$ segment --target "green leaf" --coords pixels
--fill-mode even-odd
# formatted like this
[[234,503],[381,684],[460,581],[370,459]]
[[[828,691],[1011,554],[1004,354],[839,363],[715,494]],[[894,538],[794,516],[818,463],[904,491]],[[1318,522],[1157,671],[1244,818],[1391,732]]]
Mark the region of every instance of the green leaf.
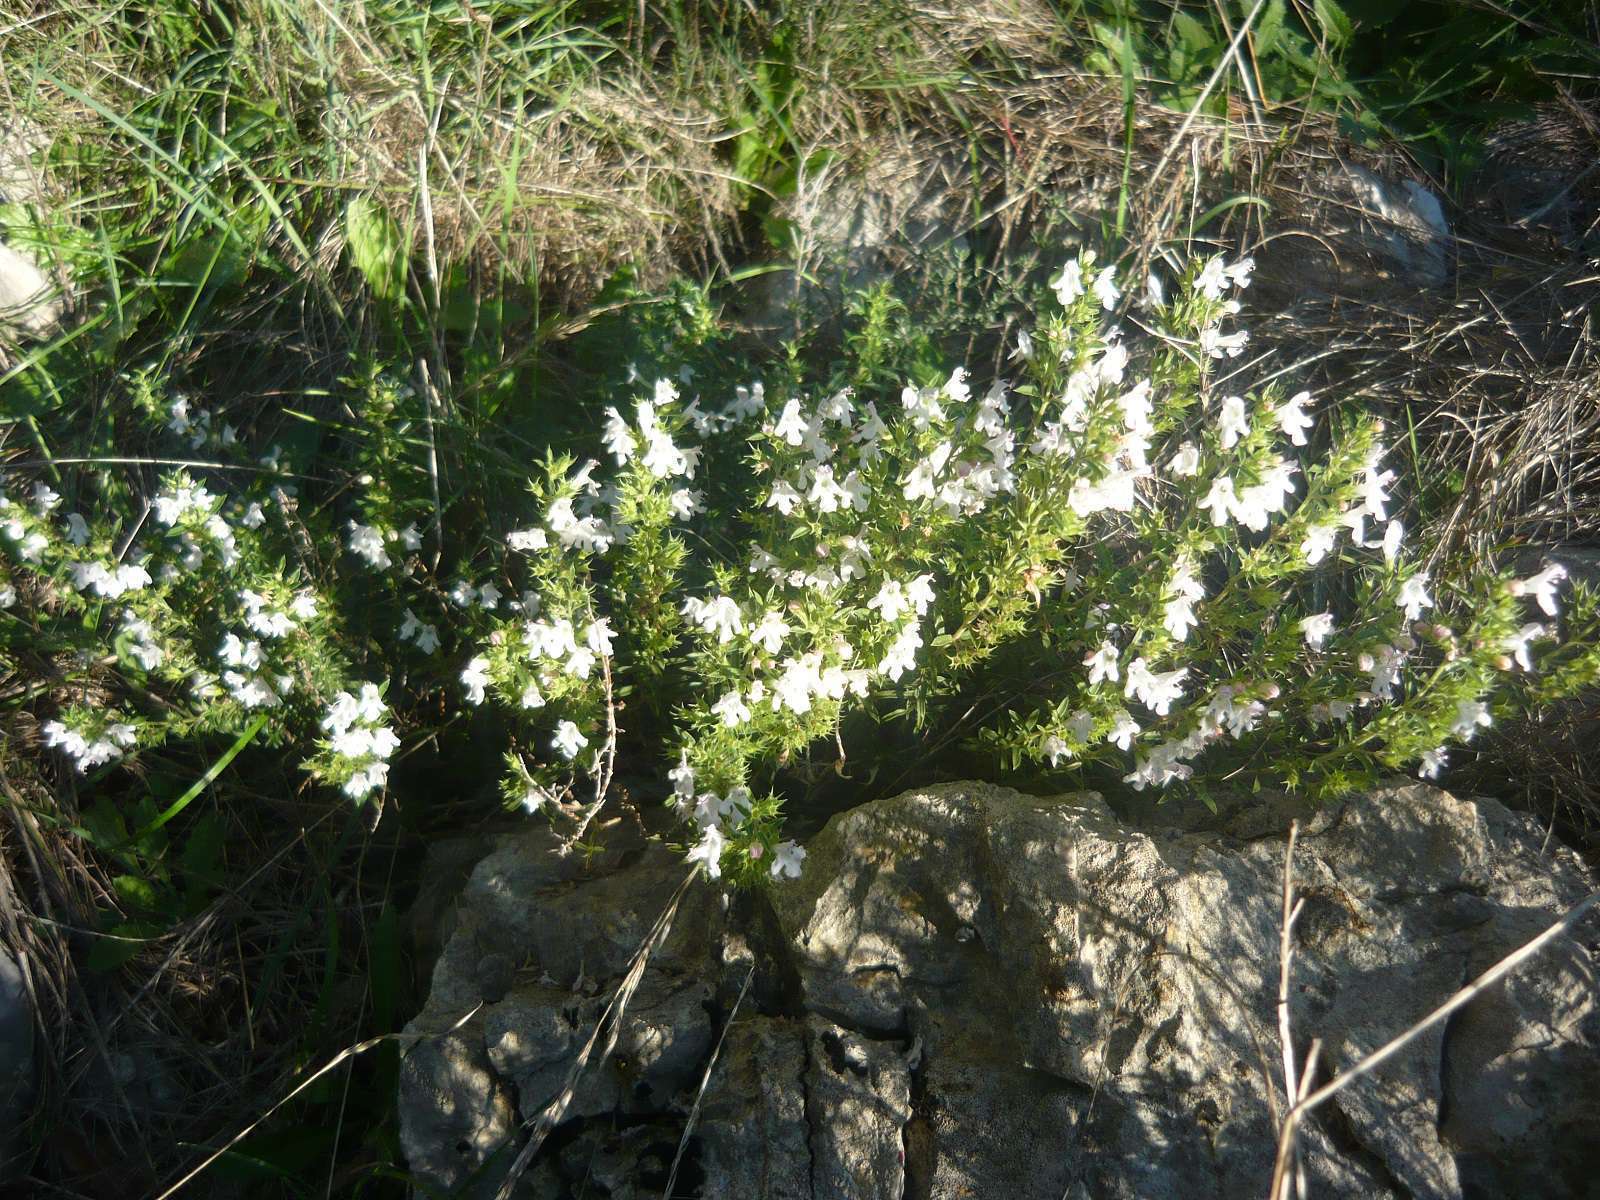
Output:
[[1331,47],[1336,49],[1345,45],[1354,34],[1354,27],[1349,17],[1335,0],[1313,0],[1313,10],[1325,38]]
[[110,936],[95,937],[86,958],[86,964],[90,970],[102,972],[113,970],[131,959],[163,931],[149,920],[117,923],[106,933]]
[[109,800],[103,799],[81,815],[78,831],[93,847],[103,850],[122,845],[127,839],[127,831],[120,812]]
[[133,875],[119,875],[112,879],[112,890],[125,907],[139,910],[148,913],[156,913],[164,908],[163,898],[159,890],[148,880],[141,876]]
[[1285,12],[1283,0],[1270,0],[1263,12],[1254,32],[1254,42],[1257,58],[1265,58],[1272,55],[1283,31]]
[[222,876],[221,869],[225,830],[222,820],[214,813],[205,813],[198,818],[190,831],[180,856],[180,864],[191,901],[221,887]]
[[1173,18],[1174,27],[1183,48],[1187,53],[1197,57],[1203,57],[1217,46],[1217,40],[1212,30],[1187,13],[1177,11]]
[[352,263],[365,279],[374,296],[383,301],[396,301],[403,296],[408,266],[405,243],[399,228],[383,207],[369,197],[358,197],[349,203],[345,216],[345,236]]

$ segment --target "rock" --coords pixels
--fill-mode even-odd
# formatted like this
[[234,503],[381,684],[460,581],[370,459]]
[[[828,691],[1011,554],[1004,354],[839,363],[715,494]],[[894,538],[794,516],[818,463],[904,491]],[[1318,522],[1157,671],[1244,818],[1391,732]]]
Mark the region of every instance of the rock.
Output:
[[1309,292],[1364,298],[1379,294],[1414,298],[1440,291],[1451,281],[1454,235],[1437,194],[1413,179],[1394,179],[1354,162],[1340,161],[1309,176],[1301,190],[1283,196],[1286,222],[1297,234],[1280,239],[1261,256],[1261,279],[1268,288],[1297,298]]
[[773,217],[791,244],[779,247],[780,258],[792,258],[799,266],[754,276],[745,294],[747,323],[757,328],[782,328],[799,319],[803,301],[812,306],[821,298],[836,308],[847,294],[902,272],[918,263],[922,254],[939,247],[966,249],[969,243],[956,227],[960,197],[970,185],[964,163],[890,140],[878,146],[857,166],[835,160],[802,177],[793,191],[774,202]]
[[26,1125],[33,1106],[36,1071],[34,1049],[34,1014],[30,996],[19,964],[9,953],[0,949],[0,1185],[19,1180],[27,1171],[31,1155]]
[[60,292],[40,270],[29,256],[0,241],[0,334],[7,333],[41,339],[49,338],[59,327],[65,306]]
[[811,1131],[812,1193],[847,1200],[902,1200],[905,1176],[902,1131],[910,1119],[910,1069],[896,1046],[867,1038],[813,1016],[807,1023],[806,1119]]
[[811,1182],[810,1130],[804,1089],[795,1085],[807,1075],[807,1030],[796,1022],[759,1016],[736,1022],[730,1030],[716,1069],[715,1085],[707,1094],[696,1131],[706,1196],[762,1197],[766,1200],[809,1200],[813,1193]]
[[[1261,1194],[1271,1173],[1282,1084],[1275,1010],[1283,832],[1292,810],[1303,816],[1295,879],[1306,904],[1297,926],[1291,1007],[1298,1054],[1320,1037],[1325,1077],[1380,1045],[1548,924],[1593,886],[1570,851],[1541,854],[1544,833],[1492,800],[1464,801],[1429,786],[1395,786],[1311,813],[1267,798],[1163,826],[1159,809],[1118,816],[1096,795],[1038,798],[979,784],[954,784],[873,802],[836,817],[810,844],[804,877],[771,891],[770,907],[688,902],[668,949],[648,971],[620,1034],[623,1060],[593,1074],[552,1143],[595,1145],[654,1179],[663,1130],[681,1129],[731,1000],[729,981],[755,963],[756,981],[727,1036],[694,1127],[684,1176],[706,1197],[1216,1197]],[[1596,928],[1594,921],[1317,1111],[1301,1141],[1311,1193],[1337,1197],[1588,1196],[1600,1153],[1600,1001],[1595,994]],[[407,1152],[420,1179],[437,1183],[426,1107],[447,1094],[456,1112],[488,1112],[497,1089],[514,1089],[524,1118],[544,1102],[626,964],[622,951],[670,895],[684,868],[647,844],[586,872],[543,861],[549,840],[511,837],[473,873],[425,1015],[437,1022],[440,998],[475,994],[473,930],[498,929],[502,947],[532,945],[547,920],[567,927],[537,948],[537,962],[571,965],[582,946],[598,991],[517,982],[464,1031],[476,1099],[457,1098],[435,1075],[453,1067],[420,1042],[407,1059],[400,1111]],[[630,1195],[627,1171],[614,1171],[589,1195]],[[497,1127],[478,1118],[473,1138]]]
[[[0,239],[0,336],[46,339],[58,332],[66,305],[62,291],[42,270],[34,256],[17,246]],[[25,118],[11,117],[0,135],[0,203],[31,206],[47,203],[47,192],[41,173],[34,168],[32,160],[49,146],[49,138],[37,124]]]
[[[618,830],[609,848],[587,864],[577,855],[561,856],[547,831],[505,836],[477,866],[453,903],[452,927],[433,973],[428,1003],[404,1031],[412,1038],[403,1059],[400,1087],[400,1140],[415,1173],[447,1190],[461,1186],[519,1127],[558,1093],[608,998],[684,874],[681,859],[631,833]],[[675,1093],[697,1081],[712,1040],[707,1004],[716,974],[712,958],[721,939],[721,899],[705,888],[686,898],[671,936],[649,964],[619,1033],[617,1051],[599,1070],[585,1073],[570,1110],[574,1118],[624,1111],[661,1112]],[[475,1016],[448,1037],[437,1035],[480,1006]]]

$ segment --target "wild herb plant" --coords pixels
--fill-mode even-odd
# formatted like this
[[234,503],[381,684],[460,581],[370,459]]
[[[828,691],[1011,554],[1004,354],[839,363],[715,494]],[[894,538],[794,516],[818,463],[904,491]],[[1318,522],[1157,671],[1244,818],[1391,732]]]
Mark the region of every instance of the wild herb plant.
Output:
[[[1526,608],[1556,617],[1560,567],[1521,581],[1477,563],[1424,564],[1393,516],[1382,429],[1375,419],[1272,384],[1251,391],[1229,373],[1248,339],[1235,322],[1251,263],[1194,262],[1176,282],[1146,281],[1138,335],[1104,321],[1124,300],[1114,272],[1083,254],[1052,280],[1056,307],[1018,341],[1019,383],[991,380],[980,393],[960,367],[939,385],[867,394],[848,386],[771,394],[762,386],[659,380],[630,414],[608,409],[602,442],[616,469],[557,457],[534,483],[536,522],[507,536],[523,591],[520,612],[500,619],[461,674],[468,703],[494,702],[546,733],[510,758],[507,801],[580,818],[579,777],[606,778],[616,746],[614,694],[639,672],[670,691],[677,725],[671,800],[691,828],[689,857],[743,882],[796,869],[804,851],[782,838],[781,802],[755,789],[768,768],[837,733],[846,712],[901,703],[917,714],[1021,638],[1067,670],[1051,696],[1005,714],[982,734],[1003,761],[1111,769],[1133,788],[1195,786],[1229,775],[1332,795],[1405,765],[1436,778],[1452,742],[1469,742],[1509,693],[1592,682],[1600,665],[1593,593],[1573,587],[1565,640]],[[731,442],[747,449],[746,472],[731,506],[703,515],[703,457]],[[714,527],[731,552],[692,554],[689,531]],[[1329,436],[1309,452],[1320,414]]]
[[[369,664],[429,658],[461,645],[459,704],[497,706],[509,720],[505,799],[578,835],[604,801],[630,712],[664,714],[673,729],[663,763],[693,861],[742,883],[798,870],[805,851],[786,839],[771,768],[838,734],[846,713],[904,710],[916,717],[997,665],[997,652],[1022,642],[1055,682],[991,720],[979,737],[1002,765],[1035,762],[1145,788],[1202,787],[1226,776],[1332,795],[1407,765],[1430,777],[1516,693],[1546,701],[1595,681],[1600,664],[1595,595],[1573,586],[1560,639],[1557,566],[1522,581],[1477,562],[1425,564],[1392,514],[1383,430],[1374,418],[1272,382],[1251,390],[1235,371],[1249,336],[1236,322],[1252,263],[1192,262],[1179,279],[1143,281],[1131,321],[1108,320],[1127,300],[1114,271],[1086,252],[1063,265],[1035,327],[1016,341],[1016,379],[976,383],[959,366],[933,386],[799,386],[688,377],[643,384],[628,413],[608,407],[599,439],[610,465],[551,452],[530,480],[524,519],[499,531],[447,531],[434,519],[403,435],[421,417],[416,394],[376,373],[357,380],[363,419],[389,434],[362,442],[352,489],[337,508],[304,515],[272,449],[236,495],[175,468],[152,496],[117,503],[85,486],[70,505],[42,478],[12,489],[3,506],[9,641],[79,656],[85,697],[46,716],[40,732],[81,773],[111,769],[167,739],[245,730],[294,748],[314,778],[361,804],[381,798],[396,749],[431,730],[395,728],[386,677],[355,672],[346,646],[376,642]],[[150,399],[150,413],[187,452],[251,463],[235,431],[188,398]],[[853,345],[871,367],[885,299],[877,298]],[[429,541],[452,537],[450,573],[435,575]],[[307,574],[337,536],[342,552],[320,579]]]

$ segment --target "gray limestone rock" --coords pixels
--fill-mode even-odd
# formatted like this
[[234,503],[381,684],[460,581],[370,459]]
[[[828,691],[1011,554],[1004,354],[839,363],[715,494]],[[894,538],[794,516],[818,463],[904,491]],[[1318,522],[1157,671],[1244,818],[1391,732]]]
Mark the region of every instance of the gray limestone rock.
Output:
[[26,1173],[30,1153],[26,1125],[35,1097],[36,1069],[34,1039],[34,1010],[21,966],[9,953],[0,948],[0,1186]]
[[[1262,1193],[1271,1172],[1282,1087],[1275,1009],[1284,831],[1292,814],[1303,822],[1294,871],[1305,908],[1297,926],[1291,1009],[1299,1055],[1319,1037],[1327,1074],[1389,1040],[1503,955],[1537,934],[1593,886],[1577,858],[1499,804],[1408,784],[1313,811],[1264,798],[1213,814],[1113,811],[1095,795],[1037,798],[982,784],[952,784],[874,802],[838,816],[811,842],[804,876],[772,890],[770,904],[723,907],[702,887],[644,980],[619,1036],[619,1057],[584,1082],[564,1131],[610,1172],[587,1195],[633,1195],[626,1178],[655,1178],[662,1128],[681,1129],[731,1002],[727,977],[754,964],[757,978],[725,1041],[690,1139],[690,1176],[701,1196],[840,1197],[1229,1197]],[[1312,1195],[1364,1197],[1585,1196],[1600,1162],[1600,1030],[1594,921],[1320,1109],[1301,1139]],[[430,1104],[475,1116],[466,1143],[512,1127],[490,1098],[515,1094],[521,1117],[544,1103],[684,868],[645,844],[585,871],[548,863],[548,843],[509,838],[473,872],[420,1026],[445,1016],[441,1003],[488,1001],[453,1059],[419,1043],[407,1060],[401,1123],[418,1176],[434,1179]],[[488,928],[510,959],[531,952],[488,996],[477,973]]]

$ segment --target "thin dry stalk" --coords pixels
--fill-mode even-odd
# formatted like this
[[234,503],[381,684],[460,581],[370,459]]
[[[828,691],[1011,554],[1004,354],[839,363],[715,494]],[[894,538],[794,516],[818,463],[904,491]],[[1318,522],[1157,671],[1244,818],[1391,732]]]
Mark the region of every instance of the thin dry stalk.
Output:
[[596,1065],[603,1064],[613,1051],[621,1031],[621,1022],[627,1007],[642,981],[650,956],[665,940],[683,898],[702,869],[697,865],[685,877],[639,947],[590,1036],[576,1057],[560,1092],[534,1117],[524,1124],[533,1126],[528,1141],[519,1152],[495,1196],[495,1200],[509,1200],[517,1184],[551,1131],[560,1123],[576,1092],[578,1082],[588,1065],[603,1031],[607,1040]]
[[1471,1002],[1489,988],[1529,961],[1552,941],[1570,931],[1600,899],[1597,891],[1575,905],[1559,920],[1521,947],[1513,951],[1407,1029],[1339,1074],[1327,1084],[1306,1094],[1311,1074],[1311,1055],[1297,1091],[1300,1095],[1281,1125],[1273,1176],[1269,1193],[1272,1200],[1283,1200],[1288,1195],[1289,1173],[1296,1149],[1299,1127],[1308,1113],[1352,1083],[1370,1073],[1424,1032]]
[[[388,1041],[415,1040],[413,1035],[391,1033],[379,1035],[343,1049],[317,1070],[300,1082],[280,1100],[159,1194],[154,1200],[167,1200],[200,1175],[217,1160],[311,1085],[344,1062]],[[464,1026],[482,1007],[480,1003],[439,1034],[434,1036],[445,1036]]]
[[706,1066],[670,1168],[668,1179],[663,1191],[662,1200],[671,1200],[680,1165],[696,1122],[716,1064],[720,1057],[723,1045],[741,1007],[754,976],[756,965],[752,962],[733,1006],[720,1033]]

